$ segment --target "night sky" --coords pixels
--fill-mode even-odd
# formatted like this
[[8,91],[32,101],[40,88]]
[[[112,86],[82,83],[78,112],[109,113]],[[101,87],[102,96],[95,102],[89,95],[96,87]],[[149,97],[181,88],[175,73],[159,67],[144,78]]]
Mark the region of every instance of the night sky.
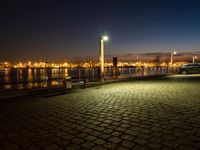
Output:
[[38,60],[43,59],[50,61],[61,60],[65,58],[74,57],[97,56],[99,53],[99,35],[106,34],[111,38],[106,44],[106,54],[117,55],[115,54],[135,53],[158,52],[167,52],[171,49],[175,49],[182,52],[199,51],[200,47],[200,2],[197,0],[70,0],[61,1],[57,0],[36,1],[38,0],[26,0],[22,1],[18,0],[12,1],[7,0],[0,2],[0,61]]

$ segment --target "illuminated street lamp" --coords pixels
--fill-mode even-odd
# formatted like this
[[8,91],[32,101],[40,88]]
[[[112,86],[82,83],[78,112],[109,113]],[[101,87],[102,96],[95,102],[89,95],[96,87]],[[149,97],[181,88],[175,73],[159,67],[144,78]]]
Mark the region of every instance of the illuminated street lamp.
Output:
[[108,36],[106,36],[102,35],[101,37],[100,35],[100,82],[104,82],[104,41],[107,41],[108,40]]
[[170,52],[170,56],[171,62],[170,63],[172,68],[173,64],[173,55],[176,55],[178,53],[174,51],[175,52]]
[[193,63],[195,63],[195,59],[197,59],[197,56],[193,56],[192,59],[193,57]]

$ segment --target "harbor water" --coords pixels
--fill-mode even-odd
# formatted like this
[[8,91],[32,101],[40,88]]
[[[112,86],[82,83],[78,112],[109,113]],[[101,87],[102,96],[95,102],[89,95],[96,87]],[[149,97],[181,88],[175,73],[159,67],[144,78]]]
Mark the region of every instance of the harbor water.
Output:
[[[31,88],[43,86],[44,82],[48,80],[49,86],[58,86],[62,85],[62,80],[67,77],[71,77],[73,83],[79,81],[83,80],[87,80],[88,82],[97,81],[99,80],[99,68],[19,68],[1,68],[0,71],[0,88],[1,90],[19,88],[19,89],[24,88]],[[160,74],[164,74],[177,70],[172,70],[166,67],[119,67],[116,73],[113,72],[113,68],[105,68],[105,80],[107,80],[133,77],[138,76],[156,75]]]

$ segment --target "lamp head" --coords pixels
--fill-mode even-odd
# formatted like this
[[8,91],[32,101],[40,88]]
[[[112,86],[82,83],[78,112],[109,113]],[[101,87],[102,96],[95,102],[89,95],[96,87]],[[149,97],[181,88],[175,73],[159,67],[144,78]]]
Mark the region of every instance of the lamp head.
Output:
[[110,38],[107,36],[103,35],[102,38],[105,42],[106,41]]

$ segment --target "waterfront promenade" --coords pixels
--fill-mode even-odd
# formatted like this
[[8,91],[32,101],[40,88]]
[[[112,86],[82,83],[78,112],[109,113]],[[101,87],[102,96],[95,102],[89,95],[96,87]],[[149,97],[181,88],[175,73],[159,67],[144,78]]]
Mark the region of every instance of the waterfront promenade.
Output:
[[89,149],[96,150],[117,149],[121,150],[132,149],[138,150],[147,149],[166,149],[196,150],[200,149],[200,75],[172,75],[168,76],[136,79],[129,81],[113,83],[84,89],[76,89],[64,95],[46,98],[42,97],[27,97],[14,99],[0,100],[0,149],[45,149],[49,150],[54,149],[63,149],[76,150]]

